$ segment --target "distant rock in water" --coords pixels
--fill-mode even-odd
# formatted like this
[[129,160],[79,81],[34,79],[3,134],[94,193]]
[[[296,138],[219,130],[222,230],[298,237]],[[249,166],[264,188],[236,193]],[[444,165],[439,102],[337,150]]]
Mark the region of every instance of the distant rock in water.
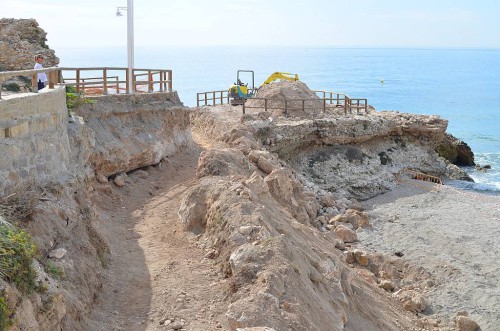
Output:
[[470,147],[466,143],[462,141],[450,134],[446,133],[441,143],[437,146],[436,151],[439,155],[447,160],[453,164],[460,166],[475,166],[474,155]]
[[59,64],[59,58],[55,56],[55,51],[49,48],[46,43],[47,39],[46,37],[47,33],[40,27],[35,19],[24,19],[2,18],[0,21],[0,71],[9,71],[33,69],[34,63],[34,55],[41,54],[45,57],[44,67],[51,67]]

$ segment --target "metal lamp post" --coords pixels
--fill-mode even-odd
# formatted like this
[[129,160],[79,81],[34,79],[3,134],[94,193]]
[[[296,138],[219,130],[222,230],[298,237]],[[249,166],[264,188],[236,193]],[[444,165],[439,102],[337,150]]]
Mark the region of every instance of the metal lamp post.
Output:
[[117,11],[116,16],[123,16],[119,10],[127,10],[127,41],[128,63],[128,78],[129,76],[128,93],[130,94],[134,94],[135,90],[133,73],[134,63],[134,35],[133,14],[133,0],[127,0],[127,7],[117,7]]

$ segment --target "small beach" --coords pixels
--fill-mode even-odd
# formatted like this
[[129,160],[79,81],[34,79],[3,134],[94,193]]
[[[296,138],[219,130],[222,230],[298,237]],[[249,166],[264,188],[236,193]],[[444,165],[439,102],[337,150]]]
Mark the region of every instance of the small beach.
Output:
[[437,191],[432,191],[433,186],[423,185],[415,181],[406,181],[401,183],[392,191],[368,200],[364,204],[370,215],[371,227],[359,233],[360,246],[371,252],[376,252],[393,256],[398,253],[408,266],[423,268],[428,277],[424,277],[414,286],[423,289],[429,306],[423,314],[434,318],[451,317],[460,311],[467,311],[472,319],[478,322],[483,331],[494,331],[500,329],[500,266],[497,260],[500,253],[500,197],[463,190],[448,186],[443,186]]

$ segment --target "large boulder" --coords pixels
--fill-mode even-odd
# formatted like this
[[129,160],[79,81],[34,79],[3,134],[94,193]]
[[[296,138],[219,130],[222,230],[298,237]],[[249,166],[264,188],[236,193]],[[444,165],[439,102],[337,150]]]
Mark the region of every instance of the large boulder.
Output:
[[462,141],[450,134],[446,133],[443,139],[440,144],[436,147],[436,151],[439,155],[447,160],[453,164],[460,166],[471,166],[475,165],[474,160],[474,155],[470,147],[463,141]]

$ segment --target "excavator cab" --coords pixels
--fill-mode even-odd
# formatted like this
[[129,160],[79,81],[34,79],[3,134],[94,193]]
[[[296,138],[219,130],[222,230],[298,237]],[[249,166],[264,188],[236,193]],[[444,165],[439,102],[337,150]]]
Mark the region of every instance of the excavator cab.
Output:
[[[248,70],[237,70],[237,79],[235,83],[229,89],[229,96],[231,99],[231,106],[238,105],[242,105],[246,99],[250,98],[254,95],[255,91],[254,78],[254,71]],[[241,79],[247,79],[248,83],[245,84]],[[251,84],[249,87],[250,80],[251,78]]]

